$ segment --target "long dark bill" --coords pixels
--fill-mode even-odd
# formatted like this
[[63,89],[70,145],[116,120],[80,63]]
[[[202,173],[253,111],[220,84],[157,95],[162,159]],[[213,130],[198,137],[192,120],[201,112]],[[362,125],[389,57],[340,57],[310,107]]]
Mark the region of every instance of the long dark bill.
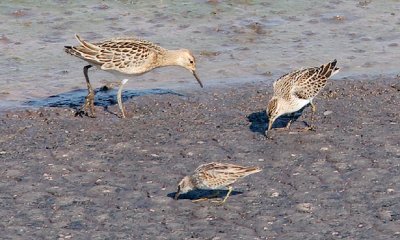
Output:
[[179,189],[175,194],[174,199],[177,200],[178,200],[180,194]]
[[268,128],[265,132],[265,137],[269,138],[268,137],[268,135],[271,129],[272,129],[273,121],[271,121],[269,120],[268,124]]
[[200,84],[201,88],[203,88],[203,85],[201,81],[197,75],[195,71],[192,71],[193,74],[199,84]]
[[180,193],[180,189],[181,191],[180,186],[178,186],[177,192],[175,194],[174,199],[177,200],[178,200]]

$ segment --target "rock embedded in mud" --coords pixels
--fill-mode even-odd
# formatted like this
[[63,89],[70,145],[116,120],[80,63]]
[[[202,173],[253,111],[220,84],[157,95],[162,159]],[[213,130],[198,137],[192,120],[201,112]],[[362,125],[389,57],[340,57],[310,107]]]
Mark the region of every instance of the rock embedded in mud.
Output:
[[326,111],[322,114],[325,116],[327,116],[333,113],[333,111],[328,111],[330,110]]
[[310,203],[300,203],[296,205],[296,210],[300,212],[309,213],[310,213],[314,210],[314,206]]

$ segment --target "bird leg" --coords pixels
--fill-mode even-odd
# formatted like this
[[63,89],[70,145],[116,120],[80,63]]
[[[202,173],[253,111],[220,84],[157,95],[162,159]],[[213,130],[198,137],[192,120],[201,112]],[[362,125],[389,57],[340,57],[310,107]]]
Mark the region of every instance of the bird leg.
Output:
[[228,198],[233,190],[233,187],[231,186],[228,187],[228,192],[224,199],[221,201],[211,201],[215,203],[221,204],[221,205],[225,203]]
[[118,90],[117,97],[118,105],[122,115],[121,117],[124,118],[126,117],[125,110],[125,109],[122,102],[122,93],[123,87],[128,81],[128,79],[123,79],[121,82],[120,86]]
[[210,199],[211,198],[217,197],[219,195],[219,191],[217,191],[212,194],[212,195],[205,197],[194,200],[191,201],[194,203],[205,201]]
[[307,126],[305,130],[308,131],[308,130],[315,131],[315,127],[314,124],[315,120],[315,116],[314,115],[316,111],[316,108],[315,103],[314,105],[312,101],[310,102],[311,110],[310,123],[308,127]]
[[[91,117],[95,117],[94,112],[95,112],[94,103],[95,93],[90,83],[88,75],[88,69],[92,67],[92,65],[86,65],[88,66],[84,66],[83,71],[85,78],[88,90],[88,94],[85,98],[85,102],[81,108],[77,110],[75,116],[80,115],[78,116],[82,116],[82,114],[84,114]],[[89,115],[88,110],[90,110],[90,114]]]
[[290,130],[291,124],[293,123],[295,116],[295,115],[293,112],[290,116],[290,119],[286,126],[286,129],[289,130]]
[[204,201],[209,200],[208,198],[202,198],[198,199],[192,200],[192,203],[196,203]]

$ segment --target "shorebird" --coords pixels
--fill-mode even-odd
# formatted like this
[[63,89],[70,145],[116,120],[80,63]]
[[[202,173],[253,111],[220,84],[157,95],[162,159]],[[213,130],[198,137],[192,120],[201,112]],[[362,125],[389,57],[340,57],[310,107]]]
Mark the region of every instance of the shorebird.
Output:
[[[141,75],[155,68],[167,66],[180,66],[190,70],[202,88],[203,86],[195,71],[196,70],[195,59],[191,52],[186,49],[172,50],[168,50],[148,41],[139,39],[134,37],[126,37],[116,38],[96,43],[91,43],[82,39],[76,34],[75,36],[80,45],[78,46],[65,46],[65,52],[85,60],[90,63],[83,68],[83,70],[88,90],[88,94],[85,99],[85,103],[77,113],[77,115],[85,114],[94,118],[94,101],[95,93],[90,83],[88,75],[88,69],[94,65],[99,66],[102,70],[109,71],[113,71],[129,75]],[[123,86],[129,79],[122,79],[117,96],[118,104],[124,118],[126,116],[121,97]],[[90,114],[88,112],[89,108]]]
[[257,167],[245,167],[237,165],[220,163],[213,162],[206,164],[200,165],[194,172],[191,176],[186,176],[179,182],[178,189],[175,195],[175,199],[177,200],[180,194],[186,193],[194,189],[218,190],[228,187],[228,193],[222,201],[215,201],[222,204],[226,202],[227,199],[230,195],[233,189],[231,185],[238,180],[238,179],[261,171],[261,169]]
[[[314,97],[324,88],[327,82],[328,78],[335,74],[340,70],[336,66],[336,59],[319,67],[314,67],[297,70],[284,75],[274,82],[273,86],[274,90],[274,94],[268,104],[267,113],[269,122],[268,124],[268,128],[265,132],[266,137],[274,122],[280,116],[287,114],[293,114],[307,105],[311,105],[311,122],[314,122],[314,114],[316,111],[316,107],[313,101]],[[293,120],[293,115],[286,127],[288,130]],[[314,126],[310,125],[309,129],[314,129]]]

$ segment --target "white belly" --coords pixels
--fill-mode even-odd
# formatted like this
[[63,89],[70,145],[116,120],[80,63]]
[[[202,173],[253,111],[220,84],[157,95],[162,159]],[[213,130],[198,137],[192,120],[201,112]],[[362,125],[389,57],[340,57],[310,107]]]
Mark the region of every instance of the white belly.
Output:
[[310,103],[312,99],[306,99],[308,100],[296,98],[295,100],[290,103],[290,107],[285,114],[287,114],[299,111],[301,109],[305,106],[309,104]]

